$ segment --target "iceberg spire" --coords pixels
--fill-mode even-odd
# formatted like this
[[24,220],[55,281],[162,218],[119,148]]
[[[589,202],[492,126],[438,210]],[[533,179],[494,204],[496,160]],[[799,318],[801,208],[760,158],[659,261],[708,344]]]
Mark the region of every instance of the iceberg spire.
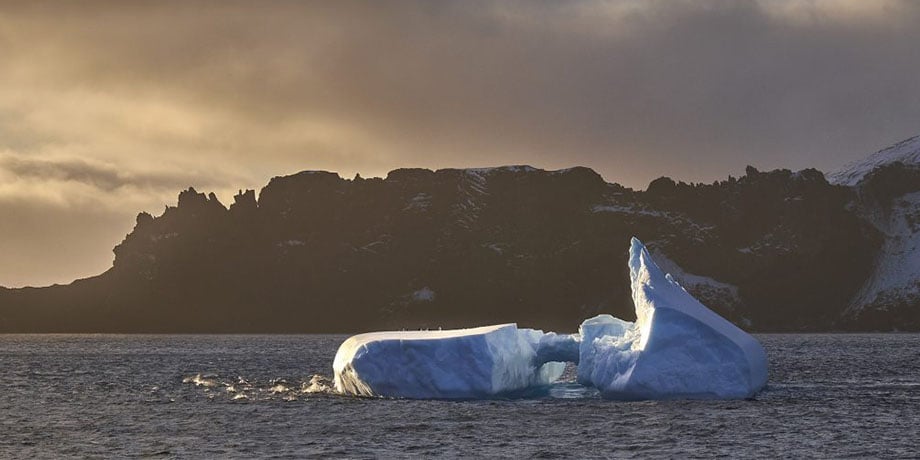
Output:
[[592,382],[607,397],[618,399],[701,398],[742,398],[752,396],[767,383],[767,364],[765,352],[757,340],[703,305],[658,267],[643,244],[632,237],[629,263],[632,293],[637,319],[632,329],[619,336],[607,336],[594,339],[591,343],[582,342],[582,347],[592,347],[595,368],[591,370]]

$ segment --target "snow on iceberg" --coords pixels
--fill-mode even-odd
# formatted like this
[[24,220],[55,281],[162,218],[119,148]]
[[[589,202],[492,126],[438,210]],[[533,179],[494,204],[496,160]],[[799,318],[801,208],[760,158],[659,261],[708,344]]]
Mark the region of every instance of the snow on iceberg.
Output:
[[[766,354],[757,340],[701,304],[655,264],[647,250],[638,239],[632,238],[629,263],[632,293],[637,319],[636,323],[626,328],[614,318],[592,318],[582,325],[581,355],[583,359],[579,366],[579,379],[588,381],[600,390],[603,397],[614,399],[735,398],[750,397],[763,388],[767,380]],[[610,328],[613,332],[591,338],[584,331],[600,327]]]
[[561,362],[541,362],[536,358],[544,334],[540,330],[518,329],[514,323],[468,329],[437,331],[401,331],[360,334],[347,339],[340,347],[333,362],[335,387],[338,392],[354,395],[396,397],[419,399],[471,399],[522,395],[535,389],[548,386],[562,374],[565,364]]

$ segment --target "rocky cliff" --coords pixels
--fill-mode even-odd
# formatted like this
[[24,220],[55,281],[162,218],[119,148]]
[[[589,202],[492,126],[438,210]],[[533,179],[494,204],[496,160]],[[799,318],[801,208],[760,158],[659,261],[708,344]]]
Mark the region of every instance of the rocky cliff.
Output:
[[[555,330],[571,330],[584,318],[604,311],[626,319],[633,315],[624,263],[631,235],[646,241],[664,267],[713,309],[747,329],[758,331],[794,331],[912,329],[920,327],[916,295],[898,303],[897,315],[888,317],[890,303],[857,303],[879,272],[879,253],[887,248],[886,230],[867,210],[870,202],[895,207],[914,190],[914,171],[878,170],[859,187],[830,184],[818,170],[761,172],[749,167],[744,176],[708,184],[688,184],[665,178],[654,180],[644,192],[608,183],[587,167],[547,172],[524,165],[483,169],[397,169],[384,178],[346,180],[330,172],[310,171],[273,179],[260,192],[240,191],[228,208],[215,197],[189,189],[179,194],[178,204],[156,217],[142,212],[133,231],[116,247],[113,267],[101,275],[65,286],[0,290],[0,331],[238,332],[345,332],[382,328],[453,327],[506,321]],[[907,174],[902,185],[888,191],[888,174]],[[894,218],[888,213],[882,219],[902,219],[917,227],[915,213]]]

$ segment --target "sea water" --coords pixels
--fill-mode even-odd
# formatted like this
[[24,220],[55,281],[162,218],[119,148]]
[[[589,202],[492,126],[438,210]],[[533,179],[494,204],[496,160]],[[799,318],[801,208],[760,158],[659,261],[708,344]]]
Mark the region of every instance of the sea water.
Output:
[[809,335],[759,335],[771,364],[768,388],[752,400],[714,401],[615,402],[600,399],[595,391],[575,384],[572,370],[543,397],[521,400],[461,401],[418,401],[347,397],[329,391],[332,357],[345,335],[0,335],[0,458],[151,457],[155,458],[454,457],[500,458],[671,457],[880,457],[917,457],[920,451],[920,334]]

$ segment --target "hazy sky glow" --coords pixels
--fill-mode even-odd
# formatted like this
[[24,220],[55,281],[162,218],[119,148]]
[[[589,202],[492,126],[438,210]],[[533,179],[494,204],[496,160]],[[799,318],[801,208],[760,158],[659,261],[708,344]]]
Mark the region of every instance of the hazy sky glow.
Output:
[[137,211],[161,212],[185,186],[216,192],[226,202],[237,188],[259,188],[272,176],[315,168],[373,177],[405,165],[431,168],[523,164],[552,169],[585,164],[610,180],[640,189],[660,174],[688,181],[709,181],[743,173],[744,166],[832,169],[920,131],[920,1],[605,1],[234,2],[222,1],[3,2],[0,16],[0,286],[41,285],[99,273],[111,265],[111,249],[132,228]]

